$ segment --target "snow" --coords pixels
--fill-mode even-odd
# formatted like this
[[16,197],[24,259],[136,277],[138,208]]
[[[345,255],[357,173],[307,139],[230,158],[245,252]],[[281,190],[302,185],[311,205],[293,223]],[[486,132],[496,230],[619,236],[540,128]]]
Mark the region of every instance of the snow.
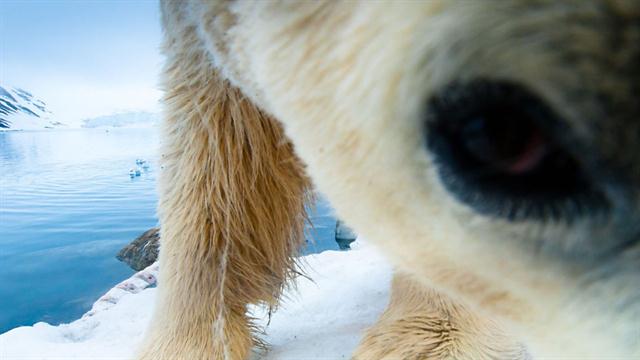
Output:
[[[80,127],[85,128],[147,128],[155,126],[160,117],[158,111],[152,112],[124,108],[114,112],[108,111],[99,116],[92,115],[95,111],[89,112],[89,117],[85,116],[79,124],[73,119],[64,118],[61,114],[52,112],[49,104],[31,94],[27,91],[16,87],[0,87],[0,131],[28,131],[49,129],[70,128]],[[78,111],[84,106],[82,101],[76,99]],[[62,109],[62,113],[75,112],[71,109]],[[82,96],[82,94],[75,93],[73,97]],[[64,123],[55,120],[60,118]],[[140,94],[136,94],[136,98],[140,98]],[[147,94],[155,99],[155,95]],[[97,97],[93,93],[91,97]]]
[[[255,307],[250,312],[266,330],[264,338],[270,346],[267,352],[259,354],[262,359],[337,359],[348,358],[357,345],[365,329],[374,323],[387,304],[391,277],[391,267],[372,246],[359,239],[353,246],[353,250],[347,252],[329,251],[304,257],[305,271],[312,280],[302,277],[297,278],[297,290],[287,293],[280,308],[272,316],[269,324],[266,309]],[[96,302],[91,310],[80,319],[68,324],[54,326],[44,323],[38,323],[33,326],[16,328],[0,336],[0,359],[130,359],[141,340],[152,313],[156,289],[149,286],[154,285],[157,268],[155,264],[116,286]]]
[[125,112],[85,119],[83,121],[82,128],[95,128],[124,127],[128,128],[151,127],[155,125],[159,120],[160,116],[158,113],[153,113],[140,111],[138,112]]
[[47,104],[43,101],[35,97],[29,92],[19,88],[4,88],[0,85],[0,131],[17,130],[39,130],[55,128],[64,125],[64,124],[51,120],[52,112],[47,108]]
[[40,130],[55,128],[60,127],[62,124],[50,121],[45,118],[41,118],[37,117],[24,113],[15,113],[9,116],[8,115],[8,120],[11,124],[11,128],[0,128],[0,131],[19,130],[23,131]]

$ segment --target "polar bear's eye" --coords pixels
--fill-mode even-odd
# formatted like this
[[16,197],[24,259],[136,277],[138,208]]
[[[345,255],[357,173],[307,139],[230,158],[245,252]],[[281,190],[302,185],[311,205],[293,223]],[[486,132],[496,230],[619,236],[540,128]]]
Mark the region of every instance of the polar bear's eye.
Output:
[[468,154],[492,170],[506,174],[518,175],[536,171],[539,167],[544,165],[545,158],[550,148],[549,141],[545,137],[542,131],[528,118],[527,114],[522,114],[516,109],[499,107],[486,109],[483,113],[471,116],[467,121],[459,125],[460,144]]
[[567,130],[563,123],[543,101],[522,87],[513,83],[489,81],[477,81],[465,84],[457,83],[449,86],[429,100],[426,127],[428,147],[433,154],[442,182],[454,196],[481,212],[516,220],[533,217],[538,218],[562,218],[566,220],[602,207],[604,200],[592,186],[582,170],[578,160],[568,150],[559,137]]

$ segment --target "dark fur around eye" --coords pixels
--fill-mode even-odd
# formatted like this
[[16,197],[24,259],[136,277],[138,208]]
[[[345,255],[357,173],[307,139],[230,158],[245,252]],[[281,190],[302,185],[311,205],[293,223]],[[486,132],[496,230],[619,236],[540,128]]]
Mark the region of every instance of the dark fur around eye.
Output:
[[468,83],[454,83],[443,89],[428,101],[426,115],[426,129],[427,145],[433,156],[443,184],[457,199],[480,213],[515,221],[529,219],[565,221],[571,222],[576,218],[600,213],[608,208],[604,197],[593,185],[581,168],[579,160],[569,151],[571,146],[565,142],[569,129],[545,103],[521,86],[513,83],[497,81],[478,80]]

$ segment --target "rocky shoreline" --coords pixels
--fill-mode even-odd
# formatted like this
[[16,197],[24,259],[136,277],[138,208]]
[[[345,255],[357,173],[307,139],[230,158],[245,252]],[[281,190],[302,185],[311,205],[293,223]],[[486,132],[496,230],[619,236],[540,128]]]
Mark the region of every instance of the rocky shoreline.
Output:
[[130,243],[120,250],[116,256],[117,259],[129,265],[133,270],[140,271],[146,268],[155,262],[158,256],[160,235],[159,228],[155,227],[148,230],[139,236]]
[[[127,264],[135,271],[140,271],[150,266],[157,260],[159,251],[160,241],[160,230],[157,226],[146,231],[120,250],[116,256],[117,259]],[[342,221],[337,220],[335,230],[335,240],[338,245],[340,250],[350,250],[350,244],[357,239],[357,234]]]

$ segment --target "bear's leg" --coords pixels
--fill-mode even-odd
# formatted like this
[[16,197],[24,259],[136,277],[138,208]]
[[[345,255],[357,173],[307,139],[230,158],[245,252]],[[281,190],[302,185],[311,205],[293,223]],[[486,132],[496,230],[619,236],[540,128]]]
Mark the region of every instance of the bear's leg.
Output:
[[278,123],[255,107],[241,92],[219,76],[202,47],[198,45],[194,27],[166,29],[165,53],[168,59],[165,68],[165,85],[162,167],[159,183],[159,214],[161,226],[160,271],[157,303],[153,319],[138,357],[142,359],[245,359],[256,342],[250,320],[246,315],[247,304],[258,303],[275,306],[286,282],[295,274],[294,256],[303,240],[302,232],[305,215],[304,203],[309,183],[302,166]]
[[461,305],[454,303],[450,298],[420,284],[409,275],[396,273],[392,283],[392,293],[389,305],[377,323],[368,330],[354,355],[355,360],[378,359],[401,359],[405,360],[434,359],[525,359],[529,358],[524,346],[510,338],[490,322],[480,318]]

